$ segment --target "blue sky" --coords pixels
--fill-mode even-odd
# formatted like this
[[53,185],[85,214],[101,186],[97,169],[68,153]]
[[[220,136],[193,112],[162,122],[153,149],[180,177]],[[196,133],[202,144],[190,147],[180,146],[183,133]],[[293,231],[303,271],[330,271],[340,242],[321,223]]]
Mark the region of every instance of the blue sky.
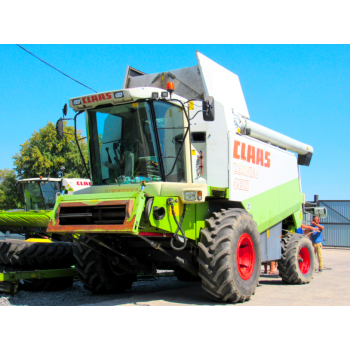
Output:
[[[159,72],[196,65],[195,49],[199,51],[239,76],[251,119],[258,123],[313,146],[314,152],[310,167],[301,167],[303,191],[307,200],[311,200],[314,194],[319,194],[320,199],[350,199],[350,188],[348,184],[348,175],[350,171],[348,146],[350,123],[349,119],[350,103],[350,45],[32,45],[23,44],[27,49],[64,72],[99,92],[121,88],[123,82],[126,66],[130,65],[146,73]],[[0,45],[1,63],[0,67],[1,89],[0,99],[2,111],[1,116],[1,139],[0,168],[13,168],[12,156],[19,151],[21,144],[32,135],[33,131],[43,127],[49,121],[55,122],[62,114],[62,107],[70,98],[91,93],[88,89],[65,77],[36,59],[15,45]],[[83,123],[79,122],[78,126],[83,129]],[[70,109],[68,116],[74,115]]]

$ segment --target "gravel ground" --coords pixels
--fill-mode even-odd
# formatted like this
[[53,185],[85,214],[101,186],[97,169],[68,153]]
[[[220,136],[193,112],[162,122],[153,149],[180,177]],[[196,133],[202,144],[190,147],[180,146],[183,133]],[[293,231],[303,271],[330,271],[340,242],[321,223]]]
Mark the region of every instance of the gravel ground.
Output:
[[12,296],[6,293],[0,293],[0,306],[74,306],[90,304],[111,300],[132,297],[144,294],[171,290],[194,286],[200,284],[200,282],[188,282],[178,281],[176,277],[172,276],[168,273],[161,273],[155,277],[142,277],[140,276],[136,282],[134,282],[132,289],[123,293],[106,295],[94,295],[83,287],[83,284],[79,281],[75,281],[72,288],[63,291],[49,292],[36,292],[20,291]]

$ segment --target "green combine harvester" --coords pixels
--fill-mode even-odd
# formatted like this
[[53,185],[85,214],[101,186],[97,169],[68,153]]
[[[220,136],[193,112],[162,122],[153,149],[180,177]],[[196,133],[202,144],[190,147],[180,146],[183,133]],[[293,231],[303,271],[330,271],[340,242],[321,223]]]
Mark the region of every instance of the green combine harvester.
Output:
[[[251,121],[238,77],[197,51],[198,66],[147,75],[128,66],[122,89],[72,98],[68,103],[75,112],[74,123],[80,114],[85,113],[92,186],[70,196],[58,197],[46,232],[70,237],[79,236],[74,245],[75,267],[84,286],[94,293],[118,293],[131,287],[139,272],[155,273],[157,269],[172,269],[181,278],[200,278],[204,290],[211,299],[229,303],[248,301],[254,293],[259,279],[262,262],[277,261],[281,279],[290,284],[308,284],[313,276],[315,264],[314,251],[310,240],[302,235],[292,234],[302,223],[305,199],[301,189],[300,166],[309,166],[313,153],[313,147]],[[63,137],[64,119],[60,118],[56,126],[59,137]]]
[[[56,196],[67,194],[72,194],[76,191],[87,187],[91,184],[89,179],[50,178],[34,178],[18,180],[19,185],[22,189],[25,201],[26,209],[6,210],[0,211],[0,232],[6,233],[7,232],[20,234],[24,234],[27,239],[35,235],[39,237],[47,236],[46,230],[56,201]],[[54,236],[55,239],[60,240],[62,236]]]
[[[22,187],[25,200],[26,209],[16,210],[0,211],[0,231],[4,233],[19,234],[24,234],[27,240],[11,239],[0,240],[0,291],[15,293],[19,289],[31,291],[48,291],[64,289],[72,285],[76,271],[70,267],[74,264],[72,249],[73,244],[69,242],[61,242],[67,240],[59,235],[50,235],[46,231],[57,196],[69,195],[81,189],[87,188],[91,184],[89,179],[45,178],[44,177],[19,180],[18,184]],[[47,239],[49,235],[53,240]]]

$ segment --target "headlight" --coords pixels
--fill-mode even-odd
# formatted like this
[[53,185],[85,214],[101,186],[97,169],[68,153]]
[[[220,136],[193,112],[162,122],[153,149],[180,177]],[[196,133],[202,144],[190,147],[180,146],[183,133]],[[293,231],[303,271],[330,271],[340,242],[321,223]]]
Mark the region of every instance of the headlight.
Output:
[[185,193],[185,200],[188,201],[195,201],[196,199],[196,191],[188,191],[186,192]]
[[122,98],[123,96],[123,92],[116,92],[114,95],[115,98]]

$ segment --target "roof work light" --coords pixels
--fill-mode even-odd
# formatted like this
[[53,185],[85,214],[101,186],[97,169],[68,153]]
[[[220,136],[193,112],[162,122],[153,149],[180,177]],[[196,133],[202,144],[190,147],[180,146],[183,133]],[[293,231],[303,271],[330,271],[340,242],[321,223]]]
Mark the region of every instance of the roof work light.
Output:
[[166,88],[170,95],[170,99],[171,97],[171,96],[174,91],[175,90],[174,85],[172,82],[168,82]]

